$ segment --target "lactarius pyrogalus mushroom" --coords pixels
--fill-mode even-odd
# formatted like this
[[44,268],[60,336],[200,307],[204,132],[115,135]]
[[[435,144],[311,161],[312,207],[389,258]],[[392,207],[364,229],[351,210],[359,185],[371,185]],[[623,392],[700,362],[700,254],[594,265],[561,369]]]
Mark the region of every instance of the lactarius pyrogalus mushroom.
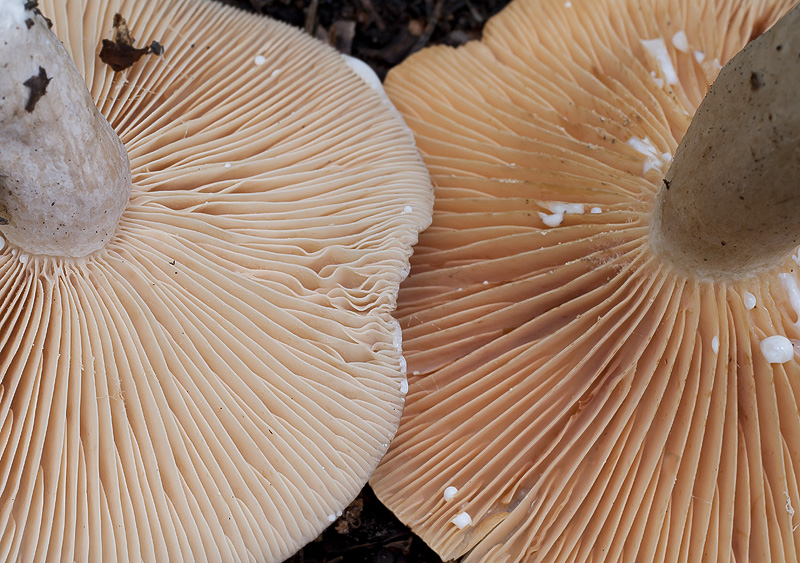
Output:
[[414,131],[437,188],[433,226],[421,237],[399,305],[411,388],[398,436],[371,481],[379,498],[446,559],[469,553],[465,561],[797,561],[800,551],[800,373],[792,345],[800,342],[797,238],[800,197],[800,15],[794,10],[776,35],[766,35],[723,73],[680,148],[676,149],[719,67],[790,8],[791,2],[624,0],[519,0],[489,23],[482,41],[456,50],[440,47],[418,54],[390,73],[385,88]]
[[[47,22],[17,0],[0,0],[0,199],[4,242],[0,265],[0,559],[56,561],[282,560],[317,535],[358,492],[392,439],[402,409],[405,383],[399,329],[391,314],[418,230],[426,225],[432,197],[427,173],[408,132],[393,110],[330,49],[284,25],[203,0],[40,2],[65,47],[48,30]],[[157,41],[166,49],[161,56],[146,56],[117,73],[97,57],[101,39],[113,37],[116,13],[125,19],[137,47]]]

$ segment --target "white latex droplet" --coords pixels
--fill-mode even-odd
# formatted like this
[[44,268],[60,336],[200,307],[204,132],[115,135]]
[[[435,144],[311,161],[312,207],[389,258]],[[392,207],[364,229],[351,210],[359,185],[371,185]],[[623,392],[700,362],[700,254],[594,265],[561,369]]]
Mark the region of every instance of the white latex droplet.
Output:
[[760,347],[761,351],[766,360],[770,363],[786,363],[794,358],[794,347],[791,341],[783,335],[775,335],[766,338],[760,342]]
[[465,512],[462,512],[452,519],[451,522],[460,530],[461,530],[468,526],[472,525],[472,520],[469,514]]
[[685,31],[681,30],[673,35],[672,40],[673,46],[681,52],[688,53],[689,49],[688,39],[686,35]]

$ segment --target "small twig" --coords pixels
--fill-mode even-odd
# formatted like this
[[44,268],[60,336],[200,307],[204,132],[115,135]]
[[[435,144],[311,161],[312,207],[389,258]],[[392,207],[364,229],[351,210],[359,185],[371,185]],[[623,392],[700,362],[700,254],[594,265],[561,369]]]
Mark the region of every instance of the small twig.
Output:
[[482,24],[485,20],[485,18],[472,3],[470,0],[466,0],[466,4],[474,21],[477,23]]
[[372,4],[371,0],[360,0],[361,5],[364,10],[369,13],[369,21],[375,23],[379,30],[384,31],[386,28],[384,23],[378,12],[376,12]]
[[444,0],[437,0],[429,17],[424,31],[409,52],[409,54],[416,52],[426,46],[432,35],[437,25],[441,15],[444,3]]
[[311,0],[306,10],[304,26],[304,30],[310,35],[314,35],[317,12],[318,4],[318,0]]

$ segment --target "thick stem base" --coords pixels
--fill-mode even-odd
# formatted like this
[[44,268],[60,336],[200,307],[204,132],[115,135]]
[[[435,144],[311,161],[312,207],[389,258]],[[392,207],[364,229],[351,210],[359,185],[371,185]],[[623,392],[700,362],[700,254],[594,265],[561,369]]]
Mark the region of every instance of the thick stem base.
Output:
[[651,244],[655,251],[681,270],[696,277],[715,279],[740,279],[771,267],[788,256],[800,243],[800,7],[795,7],[771,29],[749,44],[724,67],[699,108],[676,153],[658,197],[651,224]]
[[19,8],[24,0],[1,0],[0,5],[0,168],[0,233],[13,245],[30,254],[69,257],[84,257],[103,247],[113,234],[130,195],[131,183],[130,166],[125,148],[111,127],[96,108],[77,69],[63,46],[42,17]]

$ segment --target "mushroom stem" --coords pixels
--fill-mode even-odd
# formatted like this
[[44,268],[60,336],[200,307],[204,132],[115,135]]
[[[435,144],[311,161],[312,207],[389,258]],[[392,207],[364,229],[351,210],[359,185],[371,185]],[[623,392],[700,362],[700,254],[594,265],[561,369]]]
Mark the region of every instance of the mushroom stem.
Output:
[[83,258],[103,247],[113,234],[130,195],[131,185],[130,165],[125,148],[110,125],[96,108],[83,80],[66,50],[40,14],[24,9],[23,0],[0,0],[0,149],[0,233],[12,244],[30,254]]
[[678,148],[657,199],[651,223],[650,242],[655,252],[689,275],[706,279],[732,280],[748,277],[785,259],[800,243],[800,74],[800,7],[796,6],[769,30],[749,44],[725,65],[703,101]]

